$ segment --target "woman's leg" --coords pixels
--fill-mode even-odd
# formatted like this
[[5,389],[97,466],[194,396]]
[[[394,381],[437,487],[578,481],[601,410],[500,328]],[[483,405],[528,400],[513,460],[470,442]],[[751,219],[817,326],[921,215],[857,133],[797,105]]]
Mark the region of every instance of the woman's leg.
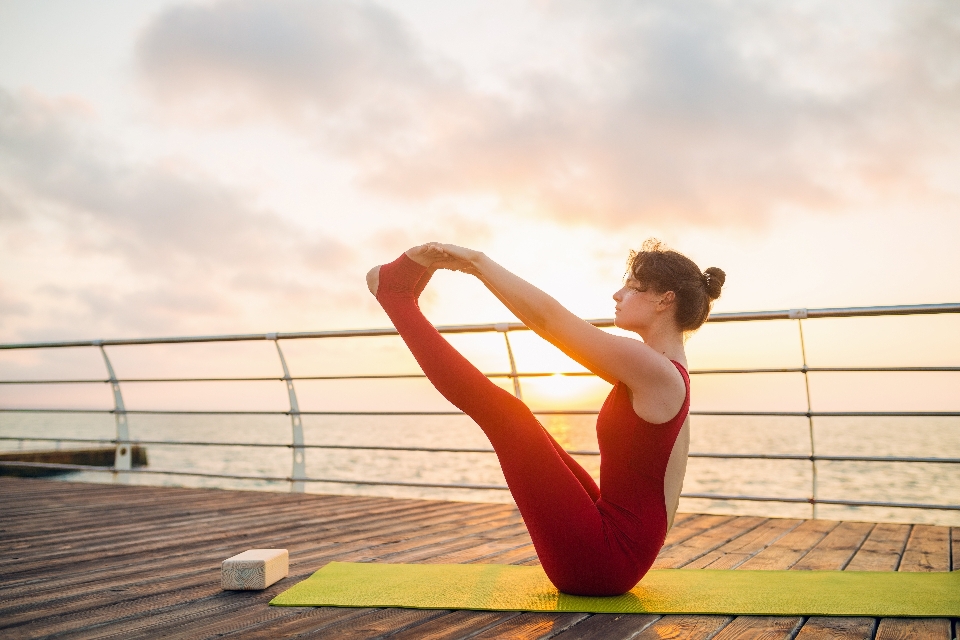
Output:
[[447,342],[421,313],[416,300],[430,276],[429,270],[403,254],[399,259],[380,268],[377,298],[428,378],[443,396],[477,422],[489,439],[500,461],[505,477],[526,524],[545,570],[558,587],[573,590],[599,568],[596,555],[605,547],[604,528],[595,503],[600,493],[589,474],[562,450],[522,402],[490,381]]

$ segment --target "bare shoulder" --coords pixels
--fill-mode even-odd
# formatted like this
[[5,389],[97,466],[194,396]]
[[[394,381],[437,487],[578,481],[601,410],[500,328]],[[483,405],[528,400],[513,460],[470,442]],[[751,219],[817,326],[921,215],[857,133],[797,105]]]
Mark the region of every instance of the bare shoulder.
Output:
[[683,376],[674,361],[639,341],[631,341],[640,346],[630,346],[630,357],[635,363],[630,375],[621,380],[630,390],[633,408],[639,417],[652,424],[661,424],[669,421],[677,415],[682,407],[687,393],[687,386]]

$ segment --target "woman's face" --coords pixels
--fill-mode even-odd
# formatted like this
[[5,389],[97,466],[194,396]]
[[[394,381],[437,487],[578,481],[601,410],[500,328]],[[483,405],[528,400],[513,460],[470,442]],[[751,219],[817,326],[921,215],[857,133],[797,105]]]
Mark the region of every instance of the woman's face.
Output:
[[639,332],[648,327],[655,317],[658,304],[664,296],[643,285],[631,275],[625,282],[624,286],[612,296],[616,303],[615,326],[627,330]]

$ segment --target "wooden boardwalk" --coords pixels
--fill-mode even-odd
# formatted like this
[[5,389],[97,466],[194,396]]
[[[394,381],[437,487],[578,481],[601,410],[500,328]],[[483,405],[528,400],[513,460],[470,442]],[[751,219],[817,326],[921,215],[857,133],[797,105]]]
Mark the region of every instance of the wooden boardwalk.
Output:
[[[0,477],[0,638],[68,637],[72,638],[207,637],[275,638],[296,637],[361,638],[642,638],[800,638],[952,639],[958,632],[958,620],[839,618],[614,615],[333,608],[279,608],[266,605],[272,597],[330,561],[537,564],[535,554],[518,513],[509,505],[403,500],[380,498],[82,484]],[[660,556],[656,567],[711,568],[943,571],[960,567],[960,528],[706,515],[680,514]],[[233,554],[255,547],[290,549],[291,576],[263,592],[221,592],[219,585],[219,562]]]

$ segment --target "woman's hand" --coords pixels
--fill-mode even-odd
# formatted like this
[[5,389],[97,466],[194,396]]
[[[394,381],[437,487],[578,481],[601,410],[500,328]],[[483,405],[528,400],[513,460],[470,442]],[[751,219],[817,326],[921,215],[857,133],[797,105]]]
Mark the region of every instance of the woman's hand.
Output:
[[480,275],[475,264],[483,253],[455,245],[432,242],[409,249],[405,254],[411,259],[423,266],[433,269],[444,269],[463,272],[473,275]]
[[482,252],[451,244],[438,244],[445,255],[452,259],[470,264],[476,267],[483,256]]

